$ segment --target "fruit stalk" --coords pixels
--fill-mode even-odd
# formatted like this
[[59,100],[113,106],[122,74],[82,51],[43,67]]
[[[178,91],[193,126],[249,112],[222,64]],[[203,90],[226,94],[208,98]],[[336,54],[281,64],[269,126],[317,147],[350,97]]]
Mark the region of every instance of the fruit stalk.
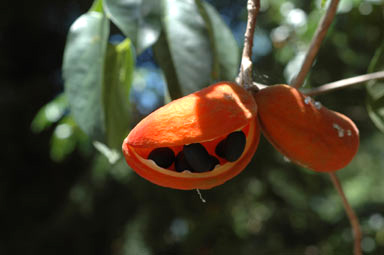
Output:
[[293,88],[300,88],[305,80],[307,74],[311,68],[314,60],[317,55],[318,51],[325,36],[332,22],[336,12],[338,6],[339,0],[332,0],[328,8],[326,13],[323,17],[317,28],[316,32],[313,38],[302,65],[300,70],[296,77],[292,83]]
[[253,86],[252,81],[253,81],[252,74],[252,52],[254,32],[256,24],[256,19],[259,12],[260,6],[260,0],[248,0],[247,7],[248,12],[247,25],[244,37],[244,44],[241,62],[240,71],[236,82],[246,89],[257,90],[257,87]]
[[336,174],[332,172],[333,173],[329,173],[331,179],[334,186],[338,192],[342,200],[343,204],[351,225],[354,238],[354,255],[361,255],[361,243],[362,235],[360,227],[359,221],[354,211],[348,202],[340,182]]
[[311,89],[307,91],[303,91],[303,93],[309,96],[313,96],[340,89],[344,88],[358,84],[361,84],[368,81],[378,79],[384,79],[384,71],[377,71],[379,72],[375,72],[367,74],[357,76],[328,83],[315,88]]

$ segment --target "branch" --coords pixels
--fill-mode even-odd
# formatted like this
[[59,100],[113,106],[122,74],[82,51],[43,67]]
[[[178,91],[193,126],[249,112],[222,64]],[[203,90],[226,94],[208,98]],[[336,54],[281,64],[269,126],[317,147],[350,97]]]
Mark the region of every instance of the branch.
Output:
[[340,182],[338,178],[335,173],[329,173],[331,179],[334,186],[338,192],[342,200],[344,208],[351,224],[354,238],[354,255],[360,255],[362,254],[361,249],[361,243],[362,235],[360,227],[359,221],[354,211],[348,202],[348,201],[344,193]]
[[362,75],[333,82],[325,84],[307,91],[303,91],[303,93],[309,96],[315,96],[324,93],[344,88],[369,81],[369,80],[380,79],[384,79],[384,71],[378,71],[380,72],[376,72]]
[[336,12],[339,0],[332,0],[328,8],[326,13],[323,17],[317,28],[316,32],[313,38],[300,70],[293,82],[292,86],[299,89],[302,85],[308,72],[312,66],[312,64],[317,54],[323,40],[328,30],[328,29],[332,22]]
[[260,0],[248,0],[247,6],[248,14],[247,25],[244,37],[244,45],[241,62],[240,71],[237,80],[240,85],[247,89],[251,89],[253,90],[257,89],[252,84],[253,79],[252,76],[252,52],[254,32],[256,24],[256,20],[260,7]]

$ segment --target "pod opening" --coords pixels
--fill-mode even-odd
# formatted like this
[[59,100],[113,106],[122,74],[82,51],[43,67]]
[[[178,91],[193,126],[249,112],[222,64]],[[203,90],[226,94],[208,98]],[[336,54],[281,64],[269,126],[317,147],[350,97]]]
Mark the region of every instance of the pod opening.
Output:
[[171,146],[167,147],[147,148],[133,148],[134,151],[141,157],[143,161],[149,165],[154,164],[159,167],[169,171],[181,173],[185,171],[193,173],[201,173],[213,171],[218,168],[228,163],[234,162],[240,158],[244,153],[249,132],[250,124],[247,124],[246,126],[238,130],[236,130],[226,135],[207,141],[189,144]]

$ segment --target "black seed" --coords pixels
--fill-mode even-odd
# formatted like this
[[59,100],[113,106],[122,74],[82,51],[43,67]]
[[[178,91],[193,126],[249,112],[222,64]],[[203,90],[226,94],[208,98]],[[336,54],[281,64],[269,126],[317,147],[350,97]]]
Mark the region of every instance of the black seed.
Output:
[[216,155],[217,155],[222,158],[225,158],[225,153],[226,143],[227,139],[225,137],[225,139],[219,142],[216,147],[215,150]]
[[218,165],[220,163],[218,159],[215,157],[211,155],[210,156],[210,169],[208,170],[213,170],[217,164]]
[[241,131],[236,131],[227,136],[226,140],[227,140],[226,144],[226,148],[225,152],[226,158],[228,161],[233,162],[239,159],[245,148],[246,142],[246,138],[245,134]]
[[152,160],[159,166],[163,168],[167,168],[170,167],[175,160],[175,156],[173,150],[167,147],[161,147],[153,150],[151,152],[148,157],[148,159]]
[[176,157],[175,162],[175,169],[177,172],[181,172],[185,170],[192,170],[192,169],[185,157],[185,155],[183,151],[180,151]]
[[245,148],[246,141],[246,137],[244,133],[241,131],[237,131],[230,134],[216,146],[215,153],[220,157],[224,158],[230,162],[233,162],[239,159]]
[[183,151],[186,159],[191,167],[190,171],[197,172],[205,172],[210,170],[211,164],[210,160],[210,156],[204,146],[198,143],[188,145],[184,145]]

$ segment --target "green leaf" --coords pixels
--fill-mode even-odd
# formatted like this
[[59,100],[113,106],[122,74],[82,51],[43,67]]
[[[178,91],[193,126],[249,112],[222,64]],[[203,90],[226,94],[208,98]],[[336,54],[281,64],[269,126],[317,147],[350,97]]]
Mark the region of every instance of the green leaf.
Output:
[[159,36],[161,28],[160,24],[161,6],[161,0],[104,0],[104,7],[106,12],[111,20],[132,42],[139,54],[145,49],[153,45],[157,40]]
[[[367,96],[366,105],[368,113],[371,119],[376,126],[380,131],[384,133],[384,80],[372,80],[367,83],[366,89],[367,87]],[[382,43],[381,47],[377,49],[368,69],[369,73],[377,71],[384,70],[384,43]]]
[[51,140],[50,157],[55,161],[61,161],[67,156],[72,153],[75,148],[78,141],[76,132],[80,133],[77,129],[76,124],[71,117],[64,117],[56,127],[52,135]]
[[209,33],[205,22],[199,12],[198,8],[193,1],[181,1],[163,0],[163,15],[162,20],[163,28],[163,32],[154,48],[156,60],[164,72],[166,78],[170,96],[174,99],[200,89],[209,85],[212,80],[213,53],[209,38]]
[[321,3],[321,8],[325,8],[325,7],[327,0],[322,0]]
[[179,81],[174,61],[172,59],[172,54],[166,37],[164,33],[161,34],[158,41],[154,46],[154,51],[157,61],[161,68],[164,73],[167,83],[167,88],[165,93],[167,100],[165,101],[171,101],[172,99],[176,99],[181,97],[184,95],[182,91],[181,85]]
[[[214,31],[217,24],[213,24],[213,20],[210,16],[210,14],[216,18],[218,18],[214,20],[216,21],[220,20],[220,16],[218,17],[215,16],[215,11],[213,7],[207,3],[201,1],[203,0],[195,0],[195,3],[197,7],[199,12],[205,23],[208,33],[210,43],[210,47],[212,50],[212,61],[213,59],[212,68],[212,78],[215,80],[219,80],[220,73],[219,58],[217,46],[219,46],[216,44],[215,35],[218,35]],[[207,9],[208,9],[212,10],[209,14]]]
[[[237,43],[229,27],[225,23],[219,14],[213,6],[206,2],[203,2],[204,11],[203,9],[201,13],[206,12],[209,21],[207,21],[207,26],[210,26],[209,30],[210,31],[210,40],[213,41],[214,61],[218,63],[213,65],[215,66],[218,65],[218,68],[214,68],[214,72],[213,77],[216,80],[225,80],[230,81],[234,80],[237,75],[239,70],[240,54],[239,48]],[[206,16],[202,14],[203,17]]]
[[384,133],[384,82],[376,84],[377,91],[378,90],[380,94],[381,92],[381,97],[376,97],[376,99],[372,99],[374,98],[370,96],[367,97],[367,107],[368,113],[371,119],[378,129],[383,133]]
[[103,0],[94,0],[94,1],[89,11],[100,12],[98,13],[103,13]]
[[107,43],[109,32],[109,21],[103,14],[96,12],[89,12],[79,17],[70,28],[64,53],[63,69],[63,73],[65,84],[65,91],[68,98],[70,109],[76,122],[82,130],[93,139],[98,140],[103,142],[105,137],[105,117],[103,107],[103,100],[102,96],[103,84],[104,58],[106,53]]
[[36,115],[31,124],[31,128],[33,132],[40,132],[51,126],[54,122],[55,123],[61,119],[64,115],[68,107],[68,103],[64,93],[62,93],[55,98],[50,102],[43,106]]
[[130,40],[126,39],[121,43],[117,45],[108,44],[108,46],[105,64],[104,75],[104,94],[103,92],[106,125],[107,145],[120,151],[122,142],[124,138],[128,133],[130,126],[130,120],[131,110],[129,98],[130,90],[132,83],[135,59]]

